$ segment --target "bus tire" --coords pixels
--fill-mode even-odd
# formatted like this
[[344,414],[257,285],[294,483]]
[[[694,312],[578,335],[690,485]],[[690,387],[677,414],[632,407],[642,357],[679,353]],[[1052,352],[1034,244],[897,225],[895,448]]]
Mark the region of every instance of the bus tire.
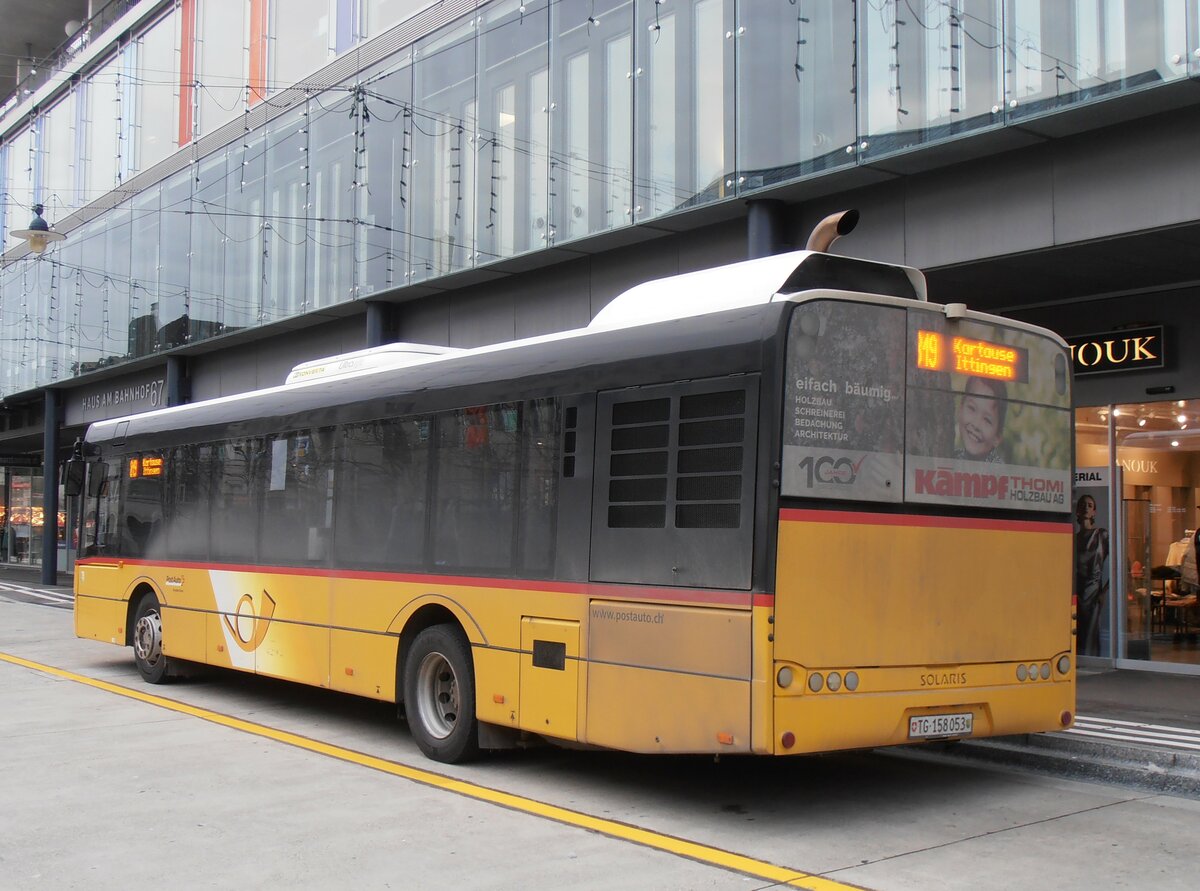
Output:
[[404,692],[405,712],[414,741],[428,758],[445,763],[457,763],[474,759],[479,753],[478,726],[475,714],[475,684],[469,642],[455,625],[441,624],[426,628],[417,635],[407,653],[404,666]]
[[162,627],[160,606],[154,594],[147,593],[142,596],[136,611],[132,636],[135,664],[143,679],[149,684],[161,684],[167,681],[171,662],[162,651]]

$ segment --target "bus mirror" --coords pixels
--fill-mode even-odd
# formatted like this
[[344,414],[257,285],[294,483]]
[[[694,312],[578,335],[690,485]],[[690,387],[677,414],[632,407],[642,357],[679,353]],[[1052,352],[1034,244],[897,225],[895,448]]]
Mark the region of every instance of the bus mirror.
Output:
[[83,490],[83,485],[86,466],[83,461],[76,459],[71,459],[66,462],[63,484],[65,497],[77,497]]
[[103,493],[104,485],[106,481],[108,473],[108,465],[102,462],[90,464],[90,471],[88,475],[88,493],[89,497],[100,497]]

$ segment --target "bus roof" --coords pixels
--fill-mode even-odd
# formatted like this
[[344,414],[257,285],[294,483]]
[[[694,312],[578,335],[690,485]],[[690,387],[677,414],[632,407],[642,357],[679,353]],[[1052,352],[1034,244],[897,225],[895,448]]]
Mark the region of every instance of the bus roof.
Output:
[[590,323],[589,328],[618,328],[670,320],[770,302],[778,296],[819,288],[853,291],[922,300],[927,300],[924,276],[918,269],[873,262],[813,251],[794,251],[645,282],[623,292],[602,309]]
[[[556,377],[547,395],[563,387],[583,390],[630,385],[623,363],[660,360],[668,354],[694,358],[679,363],[682,378],[759,371],[762,340],[774,333],[763,325],[771,304],[811,290],[881,294],[894,298],[926,300],[924,278],[918,270],[811,251],[797,251],[646,282],[621,293],[584,328],[467,349],[421,344],[392,344],[298,364],[283,385],[92,423],[86,439],[97,442],[196,427],[275,420],[327,407],[390,399],[389,411],[428,411],[429,395],[461,388],[465,404],[483,404],[492,395],[501,400],[505,382]],[[732,347],[732,356],[717,364],[714,351]],[[512,399],[523,389],[508,386]],[[706,317],[721,312],[718,325]],[[654,323],[673,322],[665,329]]]

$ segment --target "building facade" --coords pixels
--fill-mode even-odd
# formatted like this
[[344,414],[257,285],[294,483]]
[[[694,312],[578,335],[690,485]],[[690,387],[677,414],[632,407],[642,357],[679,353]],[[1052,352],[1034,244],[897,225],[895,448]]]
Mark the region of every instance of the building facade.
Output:
[[[200,0],[109,3],[11,96],[0,109],[0,379],[4,512],[0,559],[67,569],[69,522],[46,478],[91,420],[278,384],[297,362],[396,340],[466,347],[582,326],[616,294],[638,281],[801,246],[813,224],[831,210],[857,206],[864,220],[835,250],[925,269],[932,298],[1048,325],[1075,344],[1079,502],[1091,497],[1106,543],[1105,627],[1094,659],[1118,665],[1200,673],[1189,588],[1171,563],[1200,521],[1200,354],[1190,349],[1200,253],[1200,0]],[[36,255],[19,236],[36,206],[65,239]]]

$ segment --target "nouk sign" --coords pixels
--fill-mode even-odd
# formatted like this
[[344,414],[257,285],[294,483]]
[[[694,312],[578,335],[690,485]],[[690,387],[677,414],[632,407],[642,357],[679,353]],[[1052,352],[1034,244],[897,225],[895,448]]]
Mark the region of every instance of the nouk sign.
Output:
[[1071,354],[1075,375],[1081,375],[1099,373],[1163,368],[1165,363],[1164,326],[1151,326],[1105,333],[1066,338]]

